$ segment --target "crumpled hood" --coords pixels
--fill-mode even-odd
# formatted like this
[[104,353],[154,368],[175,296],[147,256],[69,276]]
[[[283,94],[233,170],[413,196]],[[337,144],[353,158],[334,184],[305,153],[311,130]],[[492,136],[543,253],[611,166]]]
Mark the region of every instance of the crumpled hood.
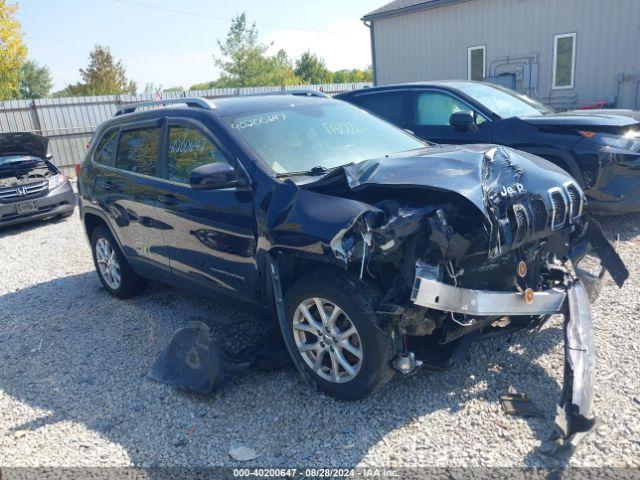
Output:
[[423,187],[457,193],[469,200],[486,215],[490,197],[501,198],[505,192],[509,198],[533,193],[543,196],[550,188],[557,187],[571,180],[570,176],[557,166],[539,157],[503,146],[487,145],[467,145],[465,146],[436,146],[406,154],[365,161],[343,168],[350,188],[355,191],[366,185],[405,187]]
[[48,150],[48,146],[49,140],[42,136],[27,132],[0,133],[0,156],[17,155],[24,155],[38,157],[45,160]]

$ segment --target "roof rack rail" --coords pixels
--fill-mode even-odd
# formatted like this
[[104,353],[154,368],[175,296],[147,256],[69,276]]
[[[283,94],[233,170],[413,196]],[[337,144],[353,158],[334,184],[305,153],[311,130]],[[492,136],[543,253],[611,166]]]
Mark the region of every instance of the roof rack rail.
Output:
[[160,100],[133,103],[120,108],[115,114],[115,116],[131,113],[140,108],[149,107],[163,106],[175,104],[183,104],[193,108],[199,108],[211,110],[215,109],[217,107],[211,102],[205,98],[197,97],[188,97],[186,98],[180,98]]
[[320,91],[308,89],[299,89],[301,90],[277,91],[268,92],[260,93],[256,93],[244,96],[273,96],[284,95],[305,96],[325,98],[330,98],[328,95]]

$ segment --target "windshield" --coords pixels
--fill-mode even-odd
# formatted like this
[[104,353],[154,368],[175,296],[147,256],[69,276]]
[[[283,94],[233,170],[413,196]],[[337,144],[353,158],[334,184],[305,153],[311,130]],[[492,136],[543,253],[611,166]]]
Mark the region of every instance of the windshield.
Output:
[[358,108],[345,103],[334,103],[320,102],[316,104],[295,105],[282,109],[227,117],[226,120],[231,128],[273,172],[281,174],[314,170],[321,172],[328,169],[373,158],[378,158],[395,153],[422,148],[428,145],[400,129]]
[[459,90],[475,100],[502,118],[508,118],[516,116],[531,115],[538,115],[542,114],[553,113],[553,111],[542,104],[508,89],[496,86],[476,83],[470,83],[459,86]]
[[0,166],[7,165],[14,163],[17,163],[26,161],[30,161],[32,158],[28,156],[0,156]]

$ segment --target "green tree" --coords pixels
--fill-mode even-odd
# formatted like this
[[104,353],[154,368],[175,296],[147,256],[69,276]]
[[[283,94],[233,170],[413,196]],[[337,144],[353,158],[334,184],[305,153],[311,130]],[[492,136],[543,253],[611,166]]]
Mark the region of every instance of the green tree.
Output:
[[218,45],[222,53],[222,57],[214,57],[215,64],[222,72],[220,77],[216,84],[220,86],[238,87],[259,86],[265,81],[265,74],[269,74],[269,59],[265,56],[270,45],[260,43],[258,39],[258,33],[255,23],[248,25],[246,15],[243,13],[233,18],[225,42],[218,40]]
[[131,81],[126,78],[126,71],[121,61],[116,61],[108,47],[101,46],[97,45],[89,55],[90,61],[86,69],[80,69],[80,74],[82,78],[82,82],[67,87],[63,90],[54,94],[55,96],[72,95],[103,95],[123,93],[135,93],[137,88],[135,82]]
[[280,86],[301,84],[301,81],[295,74],[292,63],[285,51],[281,49],[277,53],[276,55],[267,58],[267,68],[264,74],[264,81],[263,85],[278,85]]
[[215,81],[212,81],[208,82],[203,82],[191,85],[190,89],[188,90],[207,90],[211,89],[216,88],[216,83]]
[[31,60],[27,60],[21,65],[20,76],[19,93],[21,98],[26,98],[30,99],[41,98],[48,96],[52,87],[52,79],[48,66],[40,66],[35,62]]
[[368,82],[372,81],[372,71],[370,67],[365,68],[367,69],[354,69],[350,70],[346,69],[337,71],[333,73],[333,83],[349,83],[364,82]]
[[319,57],[315,54],[307,50],[296,62],[295,73],[304,83],[317,84],[331,82],[332,76],[331,72],[327,68],[324,60]]
[[17,11],[17,4],[9,4],[4,0],[0,0],[0,100],[12,99],[17,97],[19,93],[20,73],[20,68],[26,57],[27,53],[27,49],[23,42],[22,33],[20,27],[20,23],[16,20],[15,15]]
[[86,92],[86,85],[79,83],[75,83],[77,84],[68,85],[63,89],[52,93],[51,96],[54,97],[58,97],[79,96],[88,95]]
[[126,71],[121,61],[116,61],[113,56],[109,47],[97,45],[90,54],[90,63],[86,69],[80,69],[80,73],[86,90],[86,95],[98,95],[124,93],[135,93],[137,88],[135,82],[126,78]]
[[182,87],[178,86],[173,86],[175,87],[170,87],[163,90],[161,91],[166,92],[181,92],[185,90]]

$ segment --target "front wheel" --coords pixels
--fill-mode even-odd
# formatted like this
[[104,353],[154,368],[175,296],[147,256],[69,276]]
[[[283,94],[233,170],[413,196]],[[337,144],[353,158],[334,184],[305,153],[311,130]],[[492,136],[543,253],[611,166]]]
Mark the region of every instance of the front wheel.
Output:
[[374,310],[379,298],[378,292],[364,282],[339,271],[323,271],[305,276],[296,282],[286,295],[287,329],[284,333],[295,363],[305,371],[321,390],[330,395],[341,399],[352,400],[363,398],[381,387],[391,376],[390,362],[392,350],[390,338],[380,327]]

